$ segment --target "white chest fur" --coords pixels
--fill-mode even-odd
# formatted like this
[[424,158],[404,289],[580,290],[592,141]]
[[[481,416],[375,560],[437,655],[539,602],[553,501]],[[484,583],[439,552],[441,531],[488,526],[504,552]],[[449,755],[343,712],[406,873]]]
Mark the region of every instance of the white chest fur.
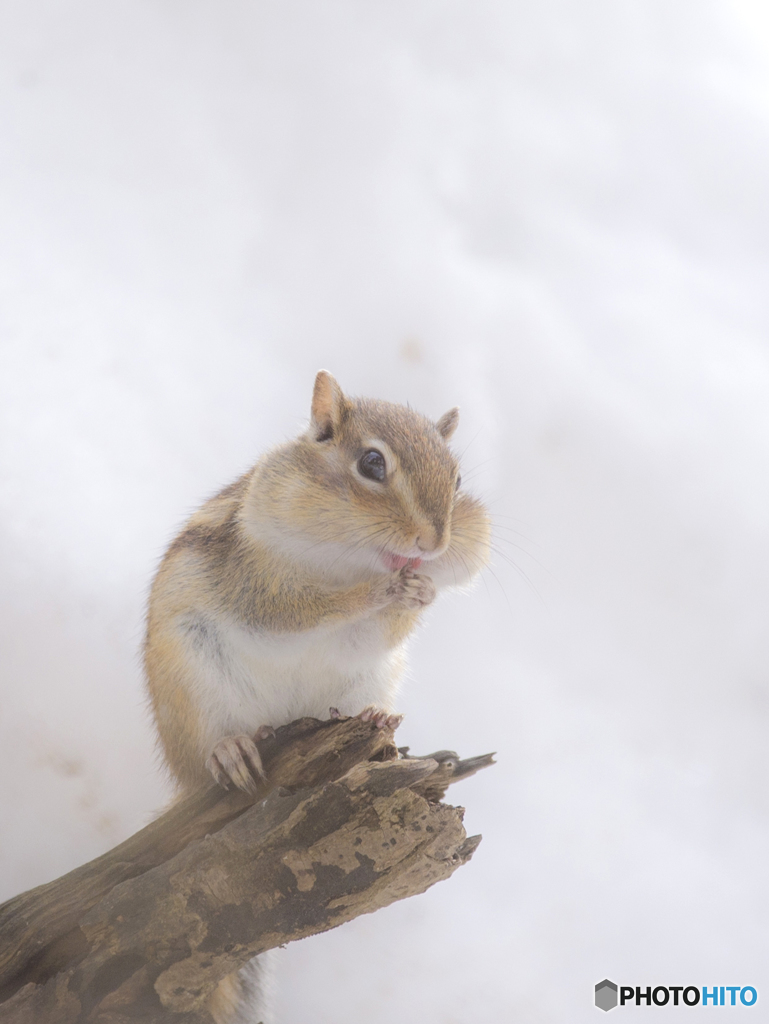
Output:
[[197,614],[186,616],[177,623],[189,671],[190,689],[204,728],[204,756],[212,744],[225,735],[252,734],[262,725],[280,726],[302,716],[328,718],[330,706],[345,714],[357,714],[370,703],[391,711],[403,665],[403,648],[387,648],[382,620],[377,617],[290,634],[278,635],[259,632],[219,616]]

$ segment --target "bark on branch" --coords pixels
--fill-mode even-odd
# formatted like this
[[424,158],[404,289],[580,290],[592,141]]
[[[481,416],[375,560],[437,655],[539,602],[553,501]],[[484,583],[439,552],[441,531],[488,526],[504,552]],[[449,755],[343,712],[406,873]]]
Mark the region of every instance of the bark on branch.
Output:
[[462,826],[463,809],[439,803],[448,785],[492,763],[492,755],[462,761],[450,750],[417,759],[395,749],[392,732],[352,718],[322,722],[303,718],[258,744],[269,780],[255,798],[213,786],[187,798],[115,849],[53,882],[20,895],[0,907],[0,1024],[71,1024],[75,1022],[212,1024],[205,1003],[219,980],[262,951],[328,929],[428,888],[469,860],[481,837],[467,837]]

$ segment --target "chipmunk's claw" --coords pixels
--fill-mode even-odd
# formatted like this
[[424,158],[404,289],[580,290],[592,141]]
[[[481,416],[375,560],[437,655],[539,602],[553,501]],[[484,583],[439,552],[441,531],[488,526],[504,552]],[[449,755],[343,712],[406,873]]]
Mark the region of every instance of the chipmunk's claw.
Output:
[[403,720],[403,714],[393,714],[374,705],[368,705],[358,716],[363,722],[372,722],[377,728],[381,729],[385,727],[396,730]]
[[256,776],[264,780],[266,776],[258,750],[254,741],[250,736],[241,735],[233,737],[227,737],[219,741],[206,762],[206,766],[214,778],[223,788],[229,789],[230,783],[245,792],[255,796],[257,789]]

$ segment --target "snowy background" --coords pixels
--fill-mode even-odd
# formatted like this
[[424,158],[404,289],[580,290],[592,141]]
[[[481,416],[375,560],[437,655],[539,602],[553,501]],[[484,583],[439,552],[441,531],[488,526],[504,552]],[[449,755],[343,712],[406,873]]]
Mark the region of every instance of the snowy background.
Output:
[[760,0],[540,0],[533,2],[214,0],[5,0],[0,7],[0,565],[0,899],[54,877],[109,848],[144,824],[169,795],[155,764],[138,658],[146,588],[162,551],[190,510],[306,421],[314,372],[326,366],[349,392],[406,402],[434,417],[459,403],[465,477],[494,510],[498,555],[473,595],[442,598],[415,644],[399,739],[420,753],[451,745],[466,756],[497,749],[499,765],[451,792],[484,840],[471,864],[427,894],[288,949],[282,956],[282,1024],[492,1024],[596,1021],[592,986],[606,976],[622,984],[753,985],[768,1000],[769,434],[769,17]]

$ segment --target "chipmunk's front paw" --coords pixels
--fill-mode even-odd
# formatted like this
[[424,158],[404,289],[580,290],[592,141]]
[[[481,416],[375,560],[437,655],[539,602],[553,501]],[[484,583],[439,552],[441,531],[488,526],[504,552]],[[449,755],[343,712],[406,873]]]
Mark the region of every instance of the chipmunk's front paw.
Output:
[[395,604],[411,609],[418,609],[432,602],[436,594],[435,585],[429,577],[417,574],[409,565],[396,572],[383,576],[373,585],[369,599],[370,607],[377,609]]
[[225,738],[218,742],[206,762],[206,766],[216,781],[226,789],[229,789],[231,783],[240,789],[252,795],[256,793],[256,777],[266,778],[259,752],[253,739],[246,735]]
[[433,582],[429,577],[416,573],[410,567],[406,567],[398,573],[395,602],[406,608],[413,609],[419,609],[429,604],[436,598],[436,588]]
[[399,726],[403,719],[403,714],[393,714],[374,705],[368,705],[357,717],[364,721],[370,721],[379,729],[386,727],[395,729]]

